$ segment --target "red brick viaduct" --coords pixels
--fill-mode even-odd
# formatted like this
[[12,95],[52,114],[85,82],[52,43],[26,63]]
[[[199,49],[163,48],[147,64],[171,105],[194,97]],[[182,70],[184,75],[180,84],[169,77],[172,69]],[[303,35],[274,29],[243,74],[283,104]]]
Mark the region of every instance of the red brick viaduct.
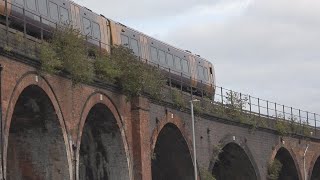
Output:
[[[32,179],[36,180],[51,179],[79,180],[84,179],[149,180],[153,179],[160,180],[188,180],[194,179],[192,154],[193,150],[191,138],[191,118],[188,112],[180,111],[169,104],[159,104],[144,97],[136,98],[130,102],[114,88],[97,84],[87,85],[83,84],[74,86],[69,79],[60,76],[37,73],[35,66],[29,61],[22,58],[2,53],[0,57],[0,63],[3,68],[1,75],[1,95],[3,135],[1,142],[2,151],[1,176],[9,180]],[[210,116],[197,116],[195,125],[196,131],[197,165],[200,172],[204,170],[217,175],[218,179],[261,180],[267,179],[268,173],[268,164],[275,158],[282,162],[283,167],[280,175],[282,179],[299,180],[310,179],[315,180],[320,178],[320,141],[315,138],[293,137],[282,137],[273,131],[265,129],[258,129],[253,132],[249,131],[247,125],[228,121],[222,118]],[[220,164],[216,162],[215,152],[218,146],[224,149],[219,156]],[[304,155],[307,146],[307,151]]]

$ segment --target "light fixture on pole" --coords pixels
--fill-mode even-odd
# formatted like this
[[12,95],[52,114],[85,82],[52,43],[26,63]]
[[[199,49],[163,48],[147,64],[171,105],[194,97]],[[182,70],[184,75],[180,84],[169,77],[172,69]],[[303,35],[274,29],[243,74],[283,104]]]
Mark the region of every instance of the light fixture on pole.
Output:
[[195,99],[194,99],[190,101],[191,109],[192,125],[192,131],[193,143],[194,161],[194,168],[195,180],[197,180],[198,176],[196,162],[197,162],[196,153],[195,137],[195,130],[194,117],[193,102],[198,102],[201,100]]

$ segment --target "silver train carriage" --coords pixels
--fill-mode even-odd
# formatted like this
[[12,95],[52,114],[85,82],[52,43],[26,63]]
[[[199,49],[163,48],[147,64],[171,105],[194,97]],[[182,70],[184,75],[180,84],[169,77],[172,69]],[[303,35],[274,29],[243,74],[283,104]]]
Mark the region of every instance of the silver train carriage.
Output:
[[51,30],[58,25],[70,24],[75,28],[80,30],[82,34],[87,36],[90,43],[99,46],[109,52],[110,50],[110,45],[122,45],[131,49],[136,56],[152,65],[161,67],[171,78],[171,84],[179,86],[183,84],[181,88],[190,90],[199,95],[205,91],[207,96],[213,97],[215,90],[215,74],[213,65],[208,61],[187,51],[182,50],[169,45],[130,28],[96,13],[71,1],[63,0],[8,0],[7,1],[2,0],[0,3],[0,15],[3,23],[7,14],[9,18],[10,24],[21,29],[33,35],[42,37],[47,35],[46,30]]

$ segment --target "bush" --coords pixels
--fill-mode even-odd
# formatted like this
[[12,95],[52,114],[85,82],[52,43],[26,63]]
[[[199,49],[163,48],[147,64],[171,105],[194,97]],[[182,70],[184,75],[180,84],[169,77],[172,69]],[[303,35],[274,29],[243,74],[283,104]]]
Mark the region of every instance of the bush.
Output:
[[88,56],[86,42],[83,36],[80,31],[76,30],[69,26],[65,27],[59,27],[54,31],[52,39],[48,42],[44,42],[40,48],[40,52],[41,70],[48,73],[57,73],[61,71],[65,71],[70,74],[70,78],[71,78],[73,82],[77,83],[92,82],[94,75],[94,71],[92,62],[88,60]]
[[207,170],[203,168],[200,168],[200,179],[203,180],[216,180],[216,178]]
[[130,99],[141,95],[144,93],[150,94],[149,95],[154,98],[159,98],[160,94],[162,88],[165,84],[166,81],[160,70],[141,61],[136,57],[130,49],[120,46],[115,46],[111,48],[111,54],[105,54],[99,57],[95,62],[95,66],[97,77],[107,81],[116,83],[121,89],[124,94]]
[[268,166],[268,172],[267,179],[270,180],[277,180],[279,178],[280,172],[282,168],[283,165],[282,164],[279,160],[275,159],[275,160],[271,162]]

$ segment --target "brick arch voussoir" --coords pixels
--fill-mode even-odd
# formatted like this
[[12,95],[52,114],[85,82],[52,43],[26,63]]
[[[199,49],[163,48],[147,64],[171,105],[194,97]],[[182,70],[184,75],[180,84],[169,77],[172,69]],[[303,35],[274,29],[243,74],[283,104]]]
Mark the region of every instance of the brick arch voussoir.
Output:
[[70,148],[71,148],[68,139],[68,134],[63,115],[61,111],[61,106],[60,106],[56,95],[52,87],[47,79],[36,72],[28,72],[21,76],[21,77],[17,82],[10,96],[10,98],[5,116],[4,129],[5,138],[4,143],[4,162],[5,174],[6,172],[6,168],[8,141],[10,127],[13,114],[15,106],[22,92],[28,87],[32,85],[36,86],[43,90],[50,100],[52,104],[58,119],[62,132],[66,149],[67,158],[69,170],[69,175],[70,179],[73,179],[72,166],[72,160]]
[[[76,172],[80,171],[79,170],[80,149],[83,130],[88,116],[91,109],[97,104],[102,104],[106,106],[111,112],[115,119],[121,134],[122,140],[124,147],[128,164],[129,175],[130,179],[133,179],[132,170],[132,164],[129,151],[129,147],[126,134],[125,131],[125,126],[123,121],[122,120],[121,115],[115,105],[109,97],[105,93],[97,91],[88,96],[88,97],[82,109],[79,126],[78,127],[78,131],[76,143],[76,157],[77,161],[76,168]],[[76,179],[79,179],[79,173],[76,173]]]
[[315,164],[318,159],[319,157],[320,159],[320,151],[316,151],[314,155],[313,154],[312,159],[309,165],[308,175],[307,179],[311,179],[312,174],[314,169]]
[[[260,172],[257,164],[254,157],[251,152],[251,151],[247,145],[245,137],[228,134],[224,136],[219,142],[223,149],[226,145],[227,145],[231,143],[237,144],[245,153],[246,154],[254,169],[257,179],[258,180],[259,180],[263,179]],[[215,160],[210,160],[210,162],[209,169],[212,170],[214,166],[215,162],[216,164]]]
[[301,169],[297,160],[297,158],[291,146],[286,144],[287,143],[283,143],[281,142],[275,146],[274,150],[273,150],[269,159],[269,162],[272,162],[275,158],[279,150],[282,148],[286,149],[289,153],[294,162],[298,176],[299,179],[303,179],[302,176],[300,169]]

